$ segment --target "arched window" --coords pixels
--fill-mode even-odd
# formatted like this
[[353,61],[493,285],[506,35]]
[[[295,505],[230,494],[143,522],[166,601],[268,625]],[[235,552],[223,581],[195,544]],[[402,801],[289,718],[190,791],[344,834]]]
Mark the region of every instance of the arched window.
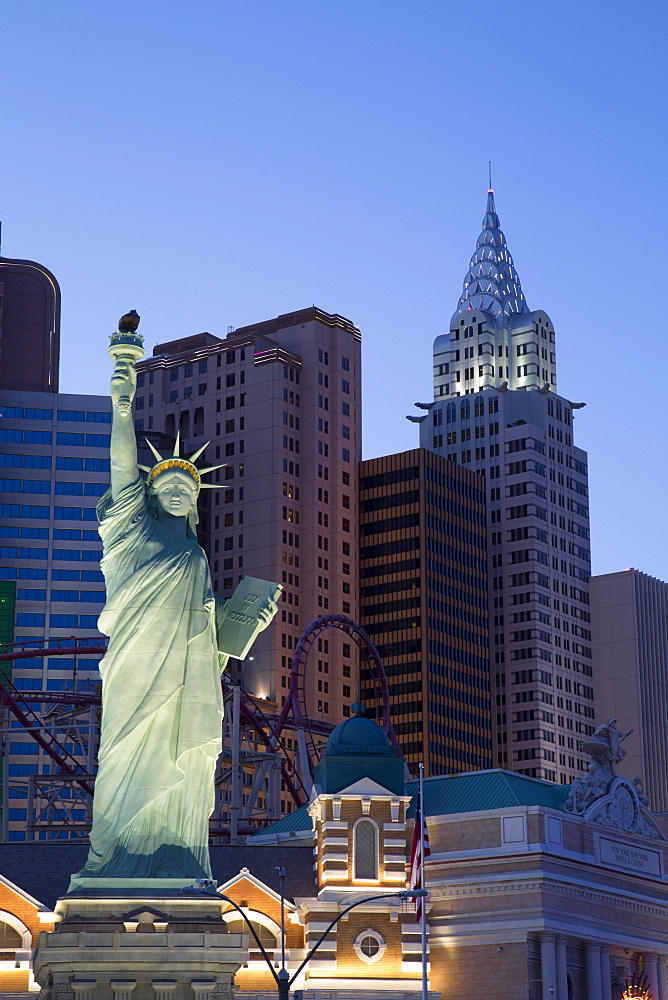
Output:
[[446,421],[448,423],[452,423],[456,421],[456,405],[453,401],[447,404],[446,414],[447,412]]
[[378,879],[378,839],[376,823],[369,819],[359,819],[354,828],[353,871],[353,879]]
[[23,948],[23,939],[21,934],[13,927],[4,921],[0,919],[0,950],[19,949]]
[[460,419],[468,419],[470,416],[470,403],[468,399],[465,399],[462,403],[460,409]]
[[[226,928],[230,933],[249,935],[249,951],[260,952],[253,937],[249,932],[245,921],[239,915],[228,919],[226,915],[224,916]],[[260,941],[267,951],[273,951],[277,949],[278,945],[277,936],[268,928],[255,920],[249,918],[249,922],[257,934]]]
[[23,922],[11,912],[0,910],[0,951],[4,950],[9,951],[16,949],[25,949],[32,947],[32,936],[30,932]]

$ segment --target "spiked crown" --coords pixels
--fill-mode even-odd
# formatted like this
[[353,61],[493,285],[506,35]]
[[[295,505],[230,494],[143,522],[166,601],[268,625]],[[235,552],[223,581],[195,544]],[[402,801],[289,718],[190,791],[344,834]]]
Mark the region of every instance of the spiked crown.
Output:
[[164,459],[149,440],[145,439],[148,446],[158,462],[151,468],[139,464],[140,469],[148,474],[148,486],[152,486],[159,475],[170,470],[182,471],[189,475],[195,483],[198,492],[202,489],[209,489],[222,488],[217,484],[202,483],[201,477],[210,472],[223,467],[226,463],[212,466],[199,470],[193,463],[204,451],[210,442],[206,443],[188,458],[180,458],[180,434],[177,435],[172,456]]

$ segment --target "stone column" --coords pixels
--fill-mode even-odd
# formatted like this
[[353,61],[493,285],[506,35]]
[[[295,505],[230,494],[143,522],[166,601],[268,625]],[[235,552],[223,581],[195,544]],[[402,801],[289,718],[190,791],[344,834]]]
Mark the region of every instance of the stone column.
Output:
[[191,986],[194,992],[194,1000],[209,1000],[216,986],[215,980],[203,980],[191,980]]
[[75,1000],[90,1000],[91,996],[97,985],[97,980],[93,979],[84,980],[82,979],[73,979],[71,982],[71,986],[74,993]]
[[177,980],[157,980],[151,980],[155,996],[155,1000],[171,1000],[171,994],[176,988],[178,984]]
[[556,936],[556,976],[557,980],[556,987],[557,990],[556,995],[557,1000],[568,1000],[567,958],[566,950],[567,946],[567,937],[560,934]]
[[588,941],[586,945],[587,977],[587,1000],[600,1000],[601,996],[601,946],[599,942]]
[[603,943],[601,946],[601,1000],[612,1000],[612,989],[610,963],[610,949],[608,944]]
[[541,958],[542,1000],[554,1000],[556,992],[557,984],[556,971],[557,967],[556,948],[556,933],[545,931],[539,934]]
[[643,961],[643,971],[647,977],[649,991],[652,997],[658,997],[657,957],[657,953],[648,953],[642,953]]
[[657,969],[658,993],[659,1000],[668,1000],[668,989],[666,963],[666,955],[658,954]]
[[132,992],[137,985],[136,980],[111,980],[110,985],[113,992],[113,1000],[131,1000],[131,996]]

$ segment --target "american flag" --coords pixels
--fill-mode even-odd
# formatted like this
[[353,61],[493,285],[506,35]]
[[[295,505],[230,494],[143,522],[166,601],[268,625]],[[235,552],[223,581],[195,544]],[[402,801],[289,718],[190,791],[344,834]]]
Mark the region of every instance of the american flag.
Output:
[[[430,852],[428,830],[419,787],[416,802],[416,811],[410,865],[410,889],[424,889],[425,887],[422,883],[422,869],[423,859],[429,858]],[[415,904],[416,920],[419,924],[422,918],[422,909],[424,897],[419,897],[414,900]]]

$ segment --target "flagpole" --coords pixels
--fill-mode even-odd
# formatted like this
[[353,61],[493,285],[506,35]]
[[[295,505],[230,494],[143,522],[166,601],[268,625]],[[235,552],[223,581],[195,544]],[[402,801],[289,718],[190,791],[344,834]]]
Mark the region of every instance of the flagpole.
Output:
[[[424,774],[424,763],[419,763],[419,796],[421,807],[420,821],[421,825],[420,834],[420,888],[426,891],[425,866],[425,839],[426,815],[423,784]],[[422,972],[422,1000],[428,1000],[429,995],[427,961],[427,896],[421,898],[421,950]]]

